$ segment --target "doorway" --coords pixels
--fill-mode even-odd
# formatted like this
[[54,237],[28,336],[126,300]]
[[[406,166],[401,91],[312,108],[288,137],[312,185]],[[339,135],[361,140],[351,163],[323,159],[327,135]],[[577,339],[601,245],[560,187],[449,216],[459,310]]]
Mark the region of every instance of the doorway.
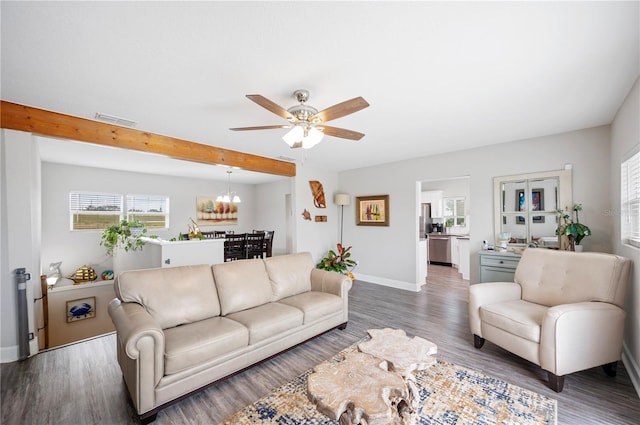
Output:
[[[418,224],[418,248],[417,275],[419,279],[423,279],[425,271],[428,272],[431,265],[439,265],[453,269],[465,280],[469,280],[470,251],[469,246],[469,236],[471,231],[470,214],[471,207],[470,184],[470,176],[461,176],[453,178],[426,180],[416,182],[417,215],[416,220]],[[446,254],[442,249],[432,251],[433,242],[440,242],[437,246],[445,246],[447,250]],[[430,217],[424,217],[425,211],[429,213]]]

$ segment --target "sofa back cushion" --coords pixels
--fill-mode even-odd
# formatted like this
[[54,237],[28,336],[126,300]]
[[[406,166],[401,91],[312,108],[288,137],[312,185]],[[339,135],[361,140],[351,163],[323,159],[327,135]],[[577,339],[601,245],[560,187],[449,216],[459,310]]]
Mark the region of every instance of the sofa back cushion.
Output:
[[255,307],[273,301],[273,296],[269,279],[262,259],[249,259],[216,264],[212,266],[213,273],[218,291],[218,295],[220,300],[221,314],[225,315]]
[[291,296],[310,291],[311,289],[311,272],[315,266],[311,254],[307,252],[281,256],[269,257],[264,260],[271,284],[274,300],[279,300]]
[[212,272],[209,265],[186,266],[126,271],[119,274],[115,281],[114,286],[116,294],[121,301],[141,304],[158,323],[164,329],[198,321],[208,318],[218,316],[220,312],[220,306]]
[[613,303],[624,309],[624,297],[629,274],[630,261],[625,258],[611,254],[599,253],[579,253],[536,248],[531,248],[524,251],[515,273],[514,281],[522,286],[522,299],[531,302],[548,306],[570,303],[594,301]]

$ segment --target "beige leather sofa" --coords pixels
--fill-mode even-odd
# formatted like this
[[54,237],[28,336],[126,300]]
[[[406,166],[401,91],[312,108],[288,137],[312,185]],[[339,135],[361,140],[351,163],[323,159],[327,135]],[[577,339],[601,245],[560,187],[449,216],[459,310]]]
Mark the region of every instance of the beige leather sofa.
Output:
[[261,259],[244,260],[213,265],[204,265],[130,271],[120,273],[115,282],[116,298],[109,304],[109,312],[117,332],[117,357],[134,406],[143,422],[153,422],[158,411],[173,401],[203,388],[218,380],[336,327],[345,328],[348,317],[348,294],[352,280],[340,274],[317,269],[309,252]]
[[469,289],[469,317],[475,348],[481,348],[485,339],[538,365],[548,372],[549,386],[557,392],[563,391],[564,375],[602,365],[608,375],[615,376],[617,361],[621,358],[624,320],[624,300],[631,262],[625,258],[610,254],[598,253],[579,253],[536,248],[524,250],[515,273],[514,282],[496,282],[471,285]]

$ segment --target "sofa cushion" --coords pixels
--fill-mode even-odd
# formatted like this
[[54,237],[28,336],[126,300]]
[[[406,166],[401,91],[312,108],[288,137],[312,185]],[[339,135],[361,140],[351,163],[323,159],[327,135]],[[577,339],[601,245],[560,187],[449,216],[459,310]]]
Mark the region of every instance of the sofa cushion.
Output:
[[311,254],[306,252],[282,256],[268,257],[264,261],[271,282],[274,299],[276,301],[291,296],[306,292],[311,289],[311,271],[315,266]]
[[216,358],[224,354],[248,345],[249,338],[247,328],[232,320],[222,317],[217,317],[171,328],[164,330],[165,340],[165,375],[169,375],[189,368]]
[[220,307],[218,296],[211,269],[209,265],[196,265],[165,268],[126,271],[119,274],[114,283],[114,288],[119,299],[123,302],[134,302],[142,305],[163,329],[194,322],[220,315]]
[[218,291],[218,295],[220,300],[221,314],[226,316],[231,313],[244,310],[271,302],[273,297],[270,281],[262,259],[252,259],[248,260],[241,260],[212,265],[213,274]]
[[249,344],[254,344],[260,341],[297,327],[303,325],[303,312],[296,308],[286,305],[278,303],[269,303],[246,310],[234,313],[228,315],[227,318],[237,321],[249,329]]
[[540,343],[540,337],[542,320],[549,307],[520,300],[514,300],[484,305],[480,307],[480,317],[483,322],[530,341]]
[[281,299],[278,303],[289,305],[303,311],[304,315],[304,325],[308,324],[332,314],[341,312],[343,308],[343,300],[339,297],[335,295],[316,291],[311,291]]

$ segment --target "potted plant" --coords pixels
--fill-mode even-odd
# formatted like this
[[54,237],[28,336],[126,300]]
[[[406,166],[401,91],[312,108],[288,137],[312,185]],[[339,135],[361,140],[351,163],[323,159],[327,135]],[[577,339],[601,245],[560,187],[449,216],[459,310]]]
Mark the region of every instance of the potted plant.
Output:
[[116,247],[120,247],[126,251],[124,252],[141,250],[145,243],[140,237],[146,234],[147,230],[146,226],[142,222],[136,221],[131,221],[123,220],[118,224],[104,228],[101,237],[100,245],[105,247],[108,255],[114,255]]
[[316,266],[316,268],[340,273],[348,276],[351,280],[355,280],[352,270],[358,265],[357,261],[350,259],[351,254],[349,251],[351,247],[344,248],[342,244],[338,243],[337,246],[337,251],[329,250],[327,254]]
[[[568,249],[572,251],[582,251],[580,244],[584,237],[592,235],[589,227],[579,222],[579,212],[582,211],[582,204],[574,204],[570,212],[566,207],[564,211],[559,209],[557,212],[559,216],[562,220],[562,224],[559,223],[559,227],[556,232],[560,236],[567,236],[569,243]],[[580,249],[576,249],[576,245],[580,247]]]

